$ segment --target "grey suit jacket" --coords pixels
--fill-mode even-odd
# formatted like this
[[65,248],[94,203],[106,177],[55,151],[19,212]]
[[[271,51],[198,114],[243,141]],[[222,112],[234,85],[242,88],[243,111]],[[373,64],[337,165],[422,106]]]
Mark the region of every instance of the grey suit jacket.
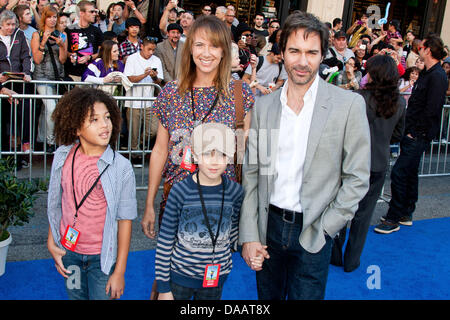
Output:
[[[338,88],[320,79],[308,138],[306,155],[303,172],[303,181],[300,193],[300,199],[304,214],[302,231],[299,238],[300,245],[309,252],[316,253],[325,245],[325,232],[332,237],[354,216],[359,202],[365,195],[368,190],[370,173],[370,133],[366,113],[365,101],[360,95]],[[276,175],[275,166],[277,160],[278,136],[282,106],[280,100],[281,89],[258,100],[252,112],[252,119],[243,171],[243,186],[245,190],[245,196],[241,210],[239,233],[239,243],[257,241],[266,244],[266,239],[269,201]]]
[[176,55],[174,54],[174,50],[171,45],[168,39],[167,39],[162,42],[157,44],[157,47],[155,51],[155,55],[160,58],[163,68],[164,76],[164,80],[166,83],[177,79],[177,75],[179,68],[180,63],[183,49],[183,43],[179,42],[178,41],[178,45]]

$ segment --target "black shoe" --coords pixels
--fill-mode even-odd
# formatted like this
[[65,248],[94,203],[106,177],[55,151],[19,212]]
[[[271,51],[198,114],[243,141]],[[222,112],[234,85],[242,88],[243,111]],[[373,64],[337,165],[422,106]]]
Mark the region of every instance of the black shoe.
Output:
[[378,233],[385,234],[389,234],[398,231],[400,228],[398,224],[399,223],[395,223],[388,220],[385,220],[377,226],[375,227],[374,231]]
[[[400,225],[407,226],[412,226],[413,224],[412,217],[408,216],[402,216],[398,222]],[[381,221],[385,221],[386,220],[386,216],[382,216],[380,219]]]

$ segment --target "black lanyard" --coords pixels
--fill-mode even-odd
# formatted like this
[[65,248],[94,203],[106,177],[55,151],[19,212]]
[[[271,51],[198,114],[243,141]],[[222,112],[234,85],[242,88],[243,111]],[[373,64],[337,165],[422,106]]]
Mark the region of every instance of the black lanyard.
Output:
[[194,106],[193,90],[191,88],[191,93],[190,91],[191,97],[191,106],[193,117],[194,124],[194,128],[198,125],[204,122],[204,121],[211,113],[215,107],[217,103],[219,98],[219,94],[217,94],[215,99],[211,107],[207,113],[199,123],[197,123]]
[[80,203],[78,205],[75,192],[74,181],[74,169],[75,157],[76,153],[81,145],[81,142],[76,148],[73,155],[72,166],[72,184],[74,201],[76,209],[73,226],[72,226],[74,229],[78,215],[78,211],[85,201],[90,194],[98,183],[101,177],[105,171],[106,171],[110,164],[109,163],[97,178],[91,187],[83,197]]
[[197,171],[196,175],[197,179],[197,185],[200,197],[201,204],[202,206],[202,210],[204,217],[206,225],[208,229],[209,234],[212,241],[213,249],[212,254],[213,252],[213,257],[212,262],[214,265],[215,251],[215,246],[218,238],[222,220],[223,214],[224,201],[225,193],[225,183],[223,177],[222,178],[222,198],[220,215],[216,233],[215,237],[214,237],[210,223],[207,214],[202,193],[201,188],[198,171]]

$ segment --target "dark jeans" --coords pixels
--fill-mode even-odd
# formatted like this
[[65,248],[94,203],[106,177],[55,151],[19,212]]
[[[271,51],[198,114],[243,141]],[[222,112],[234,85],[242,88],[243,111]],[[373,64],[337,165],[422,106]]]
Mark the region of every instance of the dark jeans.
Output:
[[195,300],[220,300],[222,295],[223,285],[222,286],[207,288],[190,288],[179,285],[171,281],[171,291],[173,295],[175,300],[191,300],[192,298]]
[[343,263],[342,260],[342,249],[346,239],[346,234],[347,230],[346,226],[341,230],[334,240],[331,262],[335,265],[343,265],[345,271],[350,272],[359,267],[360,263],[360,258],[362,253],[369,228],[371,219],[379,197],[384,184],[386,171],[381,172],[371,172],[370,177],[370,184],[368,192],[363,199],[359,202],[359,206],[352,221],[349,233],[349,236],[345,250]]
[[332,246],[332,239],[326,235],[326,243],[322,249],[317,253],[313,254],[303,249],[299,243],[299,238],[302,228],[302,223],[295,223],[293,224],[283,221],[282,217],[269,210],[267,233],[267,240],[268,252],[271,258],[264,261],[262,270],[256,273],[258,296],[259,300],[282,300],[287,299],[292,300],[315,299],[324,299]]
[[415,138],[411,138],[405,135],[402,139],[400,145],[401,152],[391,172],[391,189],[392,197],[389,204],[389,208],[386,219],[397,224],[401,217],[406,216],[412,217],[418,197],[418,172],[421,159],[423,152],[430,146],[430,141],[419,137]]

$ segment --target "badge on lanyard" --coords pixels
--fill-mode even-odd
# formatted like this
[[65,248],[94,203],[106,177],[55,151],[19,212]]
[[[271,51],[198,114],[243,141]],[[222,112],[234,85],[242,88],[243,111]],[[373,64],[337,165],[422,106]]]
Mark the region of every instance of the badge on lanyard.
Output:
[[77,201],[75,192],[74,173],[74,169],[75,157],[76,153],[81,145],[80,143],[76,148],[73,155],[71,172],[72,170],[72,187],[73,195],[75,206],[75,211],[74,220],[72,226],[68,225],[65,232],[64,236],[61,240],[61,244],[67,249],[71,251],[74,251],[80,237],[80,231],[75,228],[78,216],[78,211],[100,180],[101,177],[106,170],[110,164],[108,164],[105,168],[99,175],[93,184],[87,192],[83,197],[79,204]]
[[65,232],[64,236],[61,240],[61,244],[67,249],[71,251],[74,251],[77,244],[80,236],[80,232],[76,229],[75,228],[68,225]]
[[180,166],[184,169],[187,170],[192,173],[195,171],[197,166],[195,164],[193,160],[192,149],[191,151],[191,146],[186,146],[184,149],[183,154],[182,161]]
[[205,288],[216,287],[218,286],[220,269],[220,264],[209,264],[207,265],[206,266],[203,281],[203,287]]
[[213,248],[212,253],[213,256],[212,260],[212,264],[207,264],[205,268],[204,276],[203,281],[203,287],[205,288],[218,287],[220,268],[220,264],[214,264],[215,256],[215,248],[219,234],[223,215],[224,200],[225,194],[225,183],[222,177],[222,199],[220,215],[219,219],[216,234],[214,238],[212,230],[206,210],[200,184],[199,175],[197,171],[197,185],[199,193],[202,210],[207,228],[211,239]]

